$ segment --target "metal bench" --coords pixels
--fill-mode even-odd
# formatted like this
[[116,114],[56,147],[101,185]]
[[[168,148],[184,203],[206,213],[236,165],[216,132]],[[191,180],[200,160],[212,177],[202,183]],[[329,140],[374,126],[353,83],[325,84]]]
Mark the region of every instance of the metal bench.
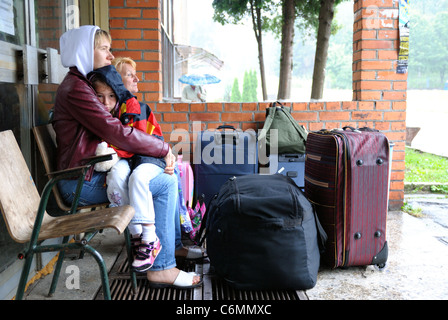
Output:
[[[11,130],[0,132],[0,180],[2,184],[0,191],[0,207],[9,233],[12,239],[20,243],[30,243],[24,253],[18,255],[25,260],[16,295],[17,300],[23,299],[24,293],[34,254],[41,252],[60,252],[49,294],[50,296],[54,293],[64,257],[64,252],[69,249],[77,249],[84,250],[93,256],[99,266],[105,299],[110,299],[110,290],[107,269],[100,253],[89,245],[89,241],[100,229],[113,228],[120,234],[124,233],[127,247],[128,256],[131,257],[130,236],[127,227],[134,214],[134,209],[130,206],[126,206],[83,212],[79,212],[77,206],[79,195],[75,195],[75,200],[69,212],[63,215],[55,217],[46,213],[46,208],[50,194],[58,180],[74,177],[78,177],[78,191],[82,186],[85,175],[90,165],[75,168],[52,173],[49,181],[44,188],[40,196],[15,138]],[[45,245],[42,241],[53,238],[63,238],[62,243],[58,244]],[[85,233],[85,236],[79,241],[69,242],[70,235]],[[134,290],[136,290],[136,280],[135,273],[131,270],[131,276]]]

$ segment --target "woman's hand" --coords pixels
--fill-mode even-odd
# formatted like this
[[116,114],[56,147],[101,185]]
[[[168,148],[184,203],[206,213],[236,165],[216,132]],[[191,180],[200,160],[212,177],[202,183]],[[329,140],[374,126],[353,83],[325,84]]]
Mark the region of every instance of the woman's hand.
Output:
[[174,174],[174,168],[176,160],[176,158],[172,152],[170,147],[169,151],[165,157],[166,167],[164,171],[166,173],[171,175]]

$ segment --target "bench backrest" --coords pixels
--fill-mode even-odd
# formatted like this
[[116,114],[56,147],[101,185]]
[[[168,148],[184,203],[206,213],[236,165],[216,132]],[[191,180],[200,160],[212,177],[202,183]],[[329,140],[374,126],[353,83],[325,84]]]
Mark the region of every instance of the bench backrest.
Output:
[[[57,147],[56,138],[56,134],[51,124],[44,125],[33,127],[33,131],[35,138],[45,169],[47,175],[51,178],[51,173],[56,171],[56,151]],[[57,205],[64,211],[71,210],[65,203],[57,187],[58,186],[53,186],[53,192]]]
[[[29,241],[33,228],[38,207],[40,201],[40,197],[28,167],[17,142],[11,130],[0,132],[0,196],[0,207],[9,233],[15,241],[23,243]],[[50,219],[52,217],[45,215]]]
[[47,174],[56,171],[56,150],[57,146],[56,139],[56,134],[51,124],[47,124],[45,125],[37,126],[33,128],[33,132],[35,136],[35,139],[39,149],[45,168]]

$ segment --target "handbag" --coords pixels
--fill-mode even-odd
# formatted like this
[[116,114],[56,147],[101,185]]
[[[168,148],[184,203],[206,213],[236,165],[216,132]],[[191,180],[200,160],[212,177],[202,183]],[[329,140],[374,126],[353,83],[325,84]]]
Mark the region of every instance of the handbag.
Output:
[[273,102],[266,110],[266,118],[263,129],[259,135],[258,140],[260,141],[266,137],[266,144],[267,150],[272,150],[274,146],[275,149],[275,142],[271,140],[273,135],[271,132],[272,129],[278,130],[278,141],[277,145],[278,149],[278,154],[284,154],[305,153],[305,147],[307,135],[308,134],[306,130],[303,126],[298,124],[296,120],[292,116],[290,112],[290,108],[284,106],[278,102]]

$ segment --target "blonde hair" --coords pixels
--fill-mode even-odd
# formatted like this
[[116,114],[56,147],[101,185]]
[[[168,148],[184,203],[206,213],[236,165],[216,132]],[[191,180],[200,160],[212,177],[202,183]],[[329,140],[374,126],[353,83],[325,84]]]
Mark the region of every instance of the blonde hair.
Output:
[[136,71],[136,64],[134,60],[132,58],[128,57],[116,57],[112,62],[112,63],[120,74],[124,64],[130,64]]
[[99,29],[95,32],[94,43],[94,48],[97,48],[100,44],[100,42],[103,37],[107,39],[110,42],[108,43],[112,43],[112,39],[110,33],[106,31],[101,29]]

